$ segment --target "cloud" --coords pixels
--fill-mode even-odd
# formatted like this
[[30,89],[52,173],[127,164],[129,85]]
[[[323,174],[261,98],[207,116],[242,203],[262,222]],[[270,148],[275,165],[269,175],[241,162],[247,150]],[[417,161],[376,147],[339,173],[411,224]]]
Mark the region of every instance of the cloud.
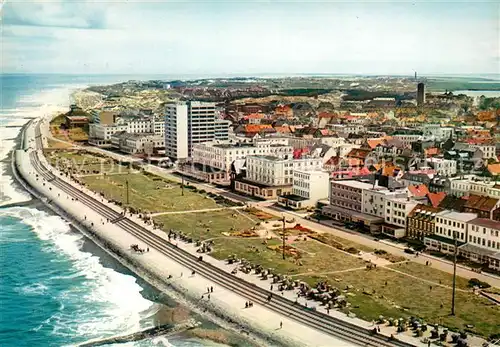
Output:
[[75,28],[94,29],[102,29],[106,27],[106,10],[105,6],[87,1],[69,2],[71,1],[55,0],[46,1],[40,0],[27,2],[6,2],[3,8],[3,25],[11,25],[45,27]]
[[428,3],[415,5],[403,3],[323,3],[179,2],[93,2],[87,0],[83,2],[57,1],[53,2],[13,3],[4,8],[3,67],[5,71],[80,73],[163,73],[167,74],[208,73],[336,73],[391,74],[412,73],[415,69],[421,73],[462,73],[493,72],[498,70],[498,14],[495,18],[492,4],[458,4],[451,9],[446,4]]

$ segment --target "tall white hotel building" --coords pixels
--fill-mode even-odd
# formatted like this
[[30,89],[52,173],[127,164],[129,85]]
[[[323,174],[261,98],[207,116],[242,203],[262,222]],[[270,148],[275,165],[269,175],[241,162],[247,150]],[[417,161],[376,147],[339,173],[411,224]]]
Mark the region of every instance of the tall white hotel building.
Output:
[[217,119],[216,114],[216,107],[214,103],[192,101],[184,102],[170,103],[166,104],[165,119],[165,145],[166,155],[175,160],[181,160],[186,159],[191,156],[191,152],[194,144],[217,140],[227,140],[229,137],[229,127],[231,123],[229,121]]

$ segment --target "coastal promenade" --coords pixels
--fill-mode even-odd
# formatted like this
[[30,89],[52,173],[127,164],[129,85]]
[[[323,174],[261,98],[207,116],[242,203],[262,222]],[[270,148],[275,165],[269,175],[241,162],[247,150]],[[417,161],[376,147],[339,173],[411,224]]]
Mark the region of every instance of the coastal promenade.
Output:
[[[285,345],[338,346],[403,346],[418,345],[418,341],[406,335],[396,336],[412,343],[394,340],[390,341],[387,336],[371,334],[368,329],[344,321],[321,312],[316,312],[297,304],[285,297],[274,295],[271,301],[267,302],[268,290],[233,275],[208,261],[199,261],[196,254],[187,251],[184,246],[169,243],[162,231],[149,229],[131,216],[125,216],[119,208],[107,202],[65,178],[60,177],[49,169],[40,149],[43,138],[38,129],[32,125],[26,130],[25,147],[26,151],[20,149],[16,154],[17,166],[23,177],[52,203],[56,204],[104,239],[129,263],[139,265],[149,273],[193,299],[197,300],[197,305],[212,311],[222,312],[240,327],[246,327],[250,330],[260,332],[264,337]],[[130,251],[130,244],[139,244],[142,248],[150,247],[152,251],[139,255]],[[244,308],[244,300],[251,300],[256,304],[250,309]],[[216,288],[208,300],[206,288],[212,286]],[[194,270],[194,275],[189,275]]]

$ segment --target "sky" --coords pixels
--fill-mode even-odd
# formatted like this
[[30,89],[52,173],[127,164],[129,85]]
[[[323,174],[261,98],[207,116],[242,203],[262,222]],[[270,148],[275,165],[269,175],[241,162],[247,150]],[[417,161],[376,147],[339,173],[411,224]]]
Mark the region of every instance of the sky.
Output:
[[465,74],[500,73],[500,2],[369,1],[336,2],[332,1],[187,1],[49,0],[6,0],[2,6],[1,65],[3,73],[143,74],[192,74],[196,75],[337,73],[350,74],[397,74],[412,75],[416,70],[421,74]]

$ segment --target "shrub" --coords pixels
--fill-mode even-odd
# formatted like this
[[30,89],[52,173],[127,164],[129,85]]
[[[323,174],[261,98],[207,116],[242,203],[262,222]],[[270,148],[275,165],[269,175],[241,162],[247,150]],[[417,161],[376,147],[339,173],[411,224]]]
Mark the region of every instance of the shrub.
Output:
[[471,287],[476,287],[476,286],[480,288],[489,288],[492,286],[485,282],[478,280],[480,279],[475,278],[471,278],[468,283],[468,286]]

